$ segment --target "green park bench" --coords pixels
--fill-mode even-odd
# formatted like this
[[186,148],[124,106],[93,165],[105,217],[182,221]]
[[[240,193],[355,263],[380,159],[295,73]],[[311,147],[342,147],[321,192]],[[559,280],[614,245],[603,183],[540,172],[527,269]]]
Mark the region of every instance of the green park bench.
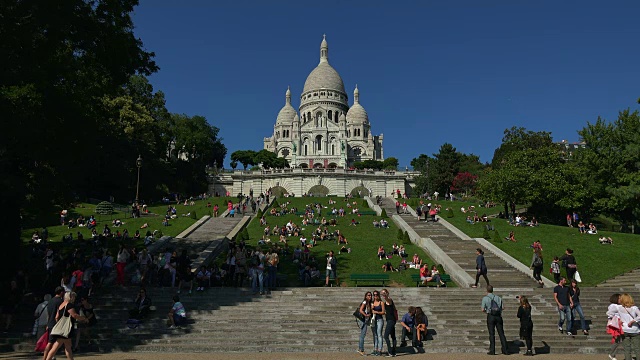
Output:
[[389,281],[389,275],[387,274],[351,274],[350,276],[350,280],[355,282],[357,288],[358,284],[358,281],[364,281],[381,282],[383,287],[385,285],[385,281]]
[[[420,279],[420,275],[418,274],[411,274],[411,279],[416,282],[417,287],[418,287],[422,286],[422,282]],[[440,276],[442,281],[446,284],[450,282],[451,282],[451,276],[448,274],[441,274]],[[437,286],[436,282],[430,281],[427,284],[427,286]]]
[[360,209],[359,214],[362,215],[368,215],[377,216],[377,213],[375,211],[371,210],[361,211]]

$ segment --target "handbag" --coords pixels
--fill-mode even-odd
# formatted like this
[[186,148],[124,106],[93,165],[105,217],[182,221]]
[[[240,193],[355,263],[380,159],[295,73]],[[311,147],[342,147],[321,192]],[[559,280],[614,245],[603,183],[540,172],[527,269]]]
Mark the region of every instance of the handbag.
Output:
[[574,279],[579,283],[582,282],[580,275],[578,271],[576,271],[574,275]]
[[67,311],[68,304],[67,304],[64,311],[62,316],[60,317],[51,331],[51,335],[62,336],[60,337],[68,338],[70,333],[72,329],[72,322],[70,316],[63,316]]
[[611,328],[619,330],[621,329],[621,321],[619,317],[618,316],[614,316],[613,318],[608,319],[607,326],[607,328]]
[[358,306],[354,312],[353,315],[356,319],[361,321],[363,322],[365,321],[365,317],[360,311],[360,306]]
[[43,335],[39,338],[36,344],[35,350],[33,351],[38,352],[44,352],[45,349],[48,343],[49,338],[49,334],[46,330]]

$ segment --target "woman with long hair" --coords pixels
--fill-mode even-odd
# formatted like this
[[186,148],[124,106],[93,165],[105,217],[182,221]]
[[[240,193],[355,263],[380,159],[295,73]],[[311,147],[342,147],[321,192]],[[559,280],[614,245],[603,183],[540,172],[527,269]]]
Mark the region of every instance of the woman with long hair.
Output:
[[420,307],[415,307],[415,327],[416,331],[417,347],[423,347],[422,339],[426,338],[428,322],[426,315]]
[[534,246],[533,252],[533,256],[532,261],[530,267],[533,271],[533,276],[535,280],[539,282],[539,287],[543,287],[544,285],[543,281],[541,277],[541,273],[543,269],[544,261],[543,263],[542,249]]
[[121,244],[119,250],[117,254],[117,261],[116,265],[117,275],[116,284],[124,286],[125,284],[125,268],[130,256],[129,252],[126,248],[124,244]]
[[525,355],[528,356],[533,356],[532,347],[532,336],[533,324],[531,314],[531,306],[526,296],[521,295],[519,299],[520,301],[520,305],[518,309],[517,316],[520,320],[520,338],[524,340],[526,344],[527,348]]
[[[620,302],[620,298],[621,294],[617,293],[611,295],[610,300],[610,304],[606,313],[609,321],[613,320],[617,325],[620,320],[618,313],[617,313]],[[619,345],[622,339],[622,337],[620,333],[620,329],[616,328],[612,329],[607,325],[607,333],[612,335],[611,347],[609,353],[609,358],[614,359]]]
[[622,322],[622,331],[623,329],[622,341],[626,360],[632,359],[631,353],[634,352],[636,359],[640,359],[640,329],[639,325],[640,319],[640,311],[636,305],[631,295],[625,293],[620,296],[620,305],[618,305],[618,315]]
[[55,340],[50,350],[46,355],[46,360],[52,360],[60,346],[64,346],[67,359],[73,360],[72,341],[75,335],[75,325],[76,321],[87,322],[87,318],[78,314],[75,310],[74,305],[76,298],[76,292],[67,292],[64,296],[64,302],[57,308],[56,321],[59,321],[61,317],[72,317],[70,318],[72,324],[71,331],[67,337],[64,337],[60,335],[51,335],[51,339]]
[[397,311],[393,299],[391,298],[387,289],[382,289],[381,293],[383,298],[385,309],[385,315],[386,325],[383,336],[386,342],[388,355],[392,357],[396,357],[396,348],[397,342],[395,332],[395,327],[397,319]]
[[570,296],[571,296],[573,301],[572,316],[572,321],[576,319],[576,312],[580,317],[581,323],[581,327],[584,335],[589,335],[588,329],[583,310],[580,304],[580,290],[577,284],[577,280],[571,280],[571,285],[569,289]]
[[372,323],[373,321],[372,327],[374,343],[374,352],[371,354],[375,356],[380,356],[382,352],[383,342],[384,314],[385,316],[385,304],[383,300],[382,302],[381,296],[379,291],[373,291],[372,314]]
[[367,291],[361,304],[360,303],[359,311],[364,317],[364,321],[357,319],[357,324],[360,329],[359,345],[358,350],[359,355],[367,356],[364,349],[364,342],[366,335],[367,329],[371,321],[372,309],[372,292]]

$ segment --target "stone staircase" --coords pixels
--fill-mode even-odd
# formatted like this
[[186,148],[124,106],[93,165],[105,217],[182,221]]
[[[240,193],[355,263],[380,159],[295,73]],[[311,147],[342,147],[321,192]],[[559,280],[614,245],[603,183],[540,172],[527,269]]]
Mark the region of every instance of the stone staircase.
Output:
[[[401,218],[422,238],[430,238],[441,249],[470,276],[475,279],[476,271],[475,267],[476,251],[477,248],[483,248],[485,260],[488,270],[488,274],[489,280],[495,288],[528,288],[537,287],[538,284],[529,276],[517,270],[482,246],[473,240],[463,240],[439,222],[426,222],[423,220],[418,221],[416,216],[409,214],[400,214]],[[396,214],[395,204],[395,200],[390,198],[384,198],[381,207],[385,209],[388,214]],[[481,276],[479,283],[479,287],[484,287],[485,283]]]
[[[113,293],[101,295],[94,303],[98,319],[93,335],[99,345],[91,351],[110,352],[252,352],[353,352],[357,347],[359,331],[351,314],[362,299],[367,288],[299,288],[278,290],[263,296],[253,296],[248,289],[224,288],[211,288],[204,292],[181,296],[190,317],[191,323],[178,330],[168,330],[165,323],[173,292],[165,288],[149,288],[148,292],[157,308],[142,325],[135,329],[126,328],[125,322],[136,288],[113,288]],[[390,292],[396,303],[401,317],[409,305],[421,306],[428,316],[430,329],[424,351],[430,353],[482,353],[488,350],[488,337],[485,314],[480,311],[480,302],[485,293],[478,289],[443,288],[439,289],[415,288],[389,288]],[[505,306],[503,317],[510,352],[523,354],[525,345],[519,340],[519,321],[516,317],[518,302],[515,295],[526,294],[533,306],[534,346],[537,353],[604,353],[608,350],[610,337],[604,333],[610,289],[586,288],[582,291],[582,304],[588,320],[591,324],[591,334],[572,337],[557,332],[557,315],[551,289],[500,290],[495,293],[503,297]],[[35,340],[13,344],[13,350],[30,352],[33,348]],[[367,351],[372,351],[372,334],[368,332],[365,344]],[[416,348],[399,348],[398,353],[416,353]],[[401,332],[399,323],[396,329],[398,339]]]
[[613,290],[616,288],[640,288],[640,269],[635,269],[631,271],[606,280],[603,282],[597,285],[597,287],[607,288],[611,288]]

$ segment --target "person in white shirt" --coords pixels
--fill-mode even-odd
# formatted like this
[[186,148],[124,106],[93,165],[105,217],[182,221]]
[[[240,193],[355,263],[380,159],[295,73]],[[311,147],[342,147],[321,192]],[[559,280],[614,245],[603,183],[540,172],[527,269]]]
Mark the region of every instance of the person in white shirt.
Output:
[[635,353],[635,359],[640,359],[640,311],[636,305],[631,295],[625,293],[620,296],[619,304],[617,307],[617,313],[622,322],[622,329],[623,331],[622,342],[624,349],[625,359],[632,359],[632,349]]
[[33,330],[32,334],[38,339],[43,335],[46,330],[47,325],[48,321],[48,313],[47,306],[52,297],[49,293],[44,296],[44,301],[37,306],[34,313],[35,321]]

